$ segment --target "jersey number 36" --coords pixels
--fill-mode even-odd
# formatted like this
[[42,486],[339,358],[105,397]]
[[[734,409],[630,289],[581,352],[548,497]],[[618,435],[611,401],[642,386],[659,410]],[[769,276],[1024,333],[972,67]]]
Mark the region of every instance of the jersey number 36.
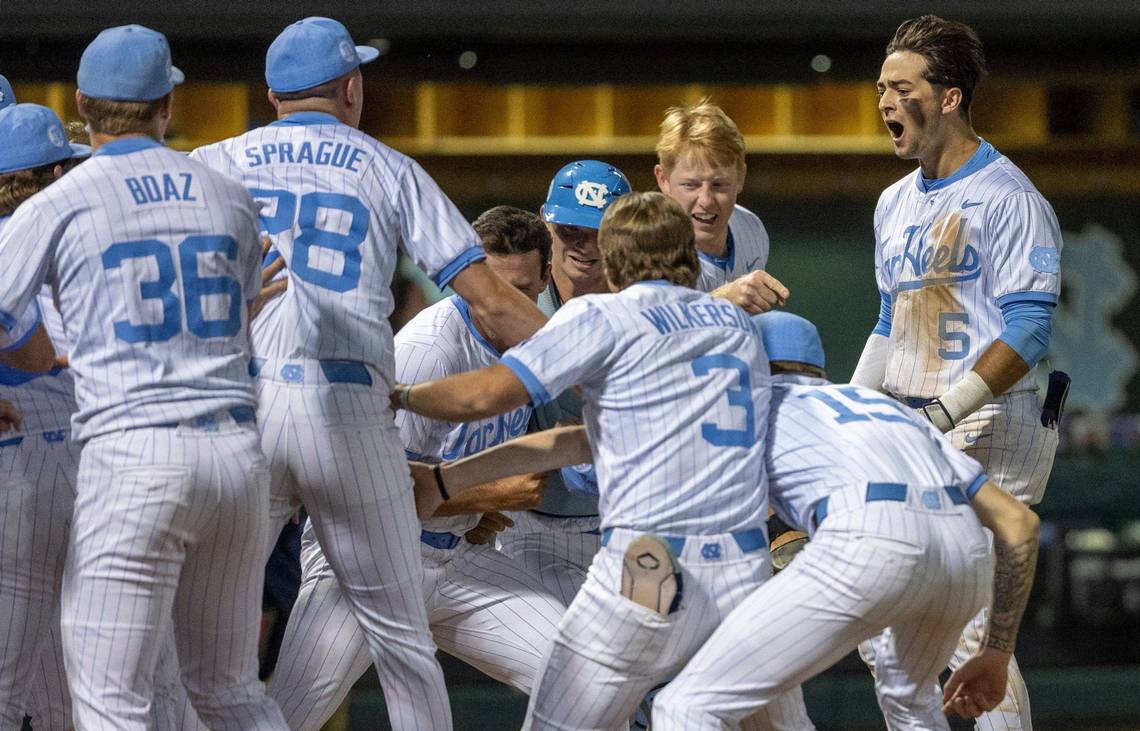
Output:
[[[183,277],[180,288],[171,247],[156,239],[114,243],[102,255],[103,270],[121,269],[128,260],[152,258],[157,268],[158,279],[138,282],[141,300],[157,300],[161,303],[162,320],[155,324],[136,324],[127,319],[114,322],[115,335],[121,340],[130,343],[146,343],[167,341],[182,332],[183,320],[181,303],[184,298],[186,329],[200,338],[228,337],[237,334],[241,327],[242,290],[239,281],[227,276],[201,276],[199,269],[199,255],[213,253],[232,261],[237,259],[237,243],[232,237],[224,235],[196,235],[185,238],[177,247]],[[217,319],[207,319],[204,298],[213,295],[224,295],[228,297],[225,316]]]

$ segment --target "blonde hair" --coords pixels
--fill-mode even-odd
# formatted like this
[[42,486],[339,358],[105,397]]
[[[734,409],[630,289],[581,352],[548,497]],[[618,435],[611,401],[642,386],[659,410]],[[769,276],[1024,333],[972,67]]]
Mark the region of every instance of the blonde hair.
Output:
[[700,268],[691,221],[677,202],[660,192],[629,193],[616,198],[603,215],[598,234],[598,246],[611,287],[618,291],[638,281],[663,279],[678,285],[693,287],[697,280]]
[[717,167],[734,166],[743,173],[745,162],[745,145],[743,136],[735,123],[720,107],[714,104],[706,97],[693,106],[677,106],[668,108],[660,127],[660,133],[656,146],[658,162],[666,172],[670,172],[684,155],[691,152],[702,161]]
[[90,132],[114,136],[134,133],[151,134],[154,126],[154,120],[167,101],[168,95],[155,100],[138,102],[101,99],[84,96],[81,107],[81,113],[85,118]]

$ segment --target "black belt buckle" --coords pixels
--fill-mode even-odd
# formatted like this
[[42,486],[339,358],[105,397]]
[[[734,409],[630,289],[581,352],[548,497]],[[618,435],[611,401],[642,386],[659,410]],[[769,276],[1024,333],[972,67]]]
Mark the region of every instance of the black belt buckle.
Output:
[[1047,390],[1041,413],[1041,424],[1047,428],[1056,429],[1062,415],[1066,399],[1070,389],[1071,377],[1063,371],[1053,371],[1049,373]]

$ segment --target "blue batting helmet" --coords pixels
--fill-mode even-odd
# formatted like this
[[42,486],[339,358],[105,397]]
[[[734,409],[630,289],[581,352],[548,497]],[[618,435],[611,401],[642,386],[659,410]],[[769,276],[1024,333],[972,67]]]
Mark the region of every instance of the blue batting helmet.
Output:
[[631,191],[631,187],[625,175],[614,166],[596,160],[584,160],[570,163],[560,169],[551,182],[546,201],[542,207],[543,219],[547,222],[598,229],[605,210],[614,199]]

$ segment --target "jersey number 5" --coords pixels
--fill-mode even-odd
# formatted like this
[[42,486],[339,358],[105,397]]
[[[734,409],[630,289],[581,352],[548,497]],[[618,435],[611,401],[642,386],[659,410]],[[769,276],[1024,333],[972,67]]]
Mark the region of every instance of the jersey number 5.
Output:
[[730,406],[744,408],[745,424],[744,429],[725,429],[713,423],[706,422],[701,424],[701,434],[706,441],[716,446],[730,446],[749,447],[756,443],[755,428],[755,416],[750,383],[750,372],[747,364],[740,358],[727,354],[711,354],[696,358],[691,365],[694,375],[699,376],[706,376],[713,370],[728,370],[737,372],[739,380],[739,387],[727,389],[725,393]]
[[[310,192],[301,196],[299,206],[296,194],[282,190],[249,189],[251,196],[258,200],[276,200],[273,215],[261,215],[261,227],[271,236],[294,228],[295,223],[298,233],[293,241],[293,252],[289,267],[292,274],[307,282],[326,289],[341,293],[353,290],[359,285],[361,266],[361,245],[366,237],[369,225],[368,209],[356,197],[330,192]],[[348,215],[347,227],[343,233],[318,227],[319,212],[323,209]],[[343,258],[339,273],[315,266],[314,257],[320,254],[313,249],[326,249],[341,254]]]
[[[235,335],[241,327],[242,292],[240,283],[231,277],[221,276],[202,277],[199,271],[199,254],[217,253],[231,262],[237,259],[237,243],[232,237],[223,235],[195,235],[185,239],[177,246],[182,272],[182,290],[186,303],[185,319],[188,331],[202,338],[228,337]],[[162,321],[156,324],[134,324],[127,319],[114,322],[115,335],[121,340],[130,343],[162,342],[170,339],[182,332],[182,317],[179,294],[175,291],[178,277],[170,247],[157,239],[114,243],[102,255],[103,270],[119,269],[127,260],[153,258],[158,272],[158,279],[138,282],[141,300],[159,300],[162,306]],[[207,320],[202,298],[211,295],[228,295],[227,317]]]

